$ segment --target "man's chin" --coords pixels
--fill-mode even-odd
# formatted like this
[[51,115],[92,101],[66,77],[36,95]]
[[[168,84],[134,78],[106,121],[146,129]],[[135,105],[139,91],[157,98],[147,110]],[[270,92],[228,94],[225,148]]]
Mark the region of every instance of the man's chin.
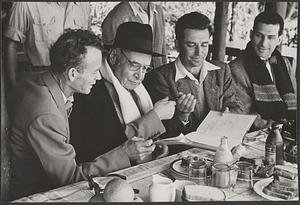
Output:
[[91,89],[87,89],[80,92],[82,94],[89,94],[91,91]]
[[265,59],[270,57],[270,54],[265,52],[260,52],[258,51],[255,53],[259,56],[258,57]]
[[191,67],[202,67],[203,63],[204,62],[195,62],[191,64]]

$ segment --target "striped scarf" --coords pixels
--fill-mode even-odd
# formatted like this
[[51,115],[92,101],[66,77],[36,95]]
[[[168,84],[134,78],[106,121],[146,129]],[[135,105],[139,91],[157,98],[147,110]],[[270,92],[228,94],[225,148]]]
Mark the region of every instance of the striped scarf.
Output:
[[296,110],[296,97],[287,69],[286,64],[283,58],[280,53],[277,49],[272,53],[271,58],[273,62],[269,61],[274,73],[275,83],[272,81],[266,66],[264,62],[257,56],[252,46],[250,41],[246,48],[246,69],[252,83],[255,99],[255,104],[257,112],[265,119],[269,119],[278,120],[287,117],[289,111]]

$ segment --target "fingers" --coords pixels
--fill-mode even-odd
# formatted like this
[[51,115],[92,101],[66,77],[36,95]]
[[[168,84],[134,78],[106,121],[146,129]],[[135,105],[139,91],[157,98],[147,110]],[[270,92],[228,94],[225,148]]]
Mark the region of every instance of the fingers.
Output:
[[136,154],[146,153],[151,152],[153,152],[155,148],[155,143],[154,145],[152,139],[146,140],[145,140],[142,138],[133,137],[138,139],[134,140],[132,140],[132,146],[131,151]]
[[192,108],[190,112],[194,112],[195,107],[197,100],[195,98],[192,103],[191,108]]
[[166,102],[170,99],[169,98],[167,95],[166,97],[158,101]]
[[177,105],[182,103],[185,98],[186,98],[186,94],[182,94],[182,96],[181,94],[177,101]]
[[143,138],[134,136],[134,137],[131,138],[132,141],[143,141],[144,139]]
[[196,104],[196,100],[194,96],[190,93],[186,95],[185,94],[180,97],[177,102],[177,105],[176,105],[179,111],[184,112],[193,112],[194,108]]
[[147,140],[145,140],[142,138],[134,137],[124,143],[125,149],[126,152],[130,160],[141,160],[146,156],[150,154],[154,151],[156,145],[155,145],[151,139]]
[[176,102],[175,101],[167,100],[167,101],[165,100],[169,98],[165,98],[155,103],[154,108],[154,110],[158,116],[161,120],[173,118],[171,117],[174,115]]

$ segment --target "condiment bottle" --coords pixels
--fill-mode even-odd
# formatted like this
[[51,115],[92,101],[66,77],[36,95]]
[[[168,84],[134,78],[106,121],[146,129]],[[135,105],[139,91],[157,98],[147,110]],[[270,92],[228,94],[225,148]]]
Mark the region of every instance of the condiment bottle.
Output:
[[227,140],[229,139],[225,136],[224,135],[221,139],[221,143],[220,143],[219,147],[218,147],[214,157],[214,163],[221,163],[232,164],[233,162],[233,156],[228,146]]
[[282,137],[280,133],[280,124],[275,122],[275,123],[272,124],[272,129],[268,136],[266,140],[265,147],[265,164],[268,165],[273,165],[277,164],[279,165],[283,165],[283,141]]

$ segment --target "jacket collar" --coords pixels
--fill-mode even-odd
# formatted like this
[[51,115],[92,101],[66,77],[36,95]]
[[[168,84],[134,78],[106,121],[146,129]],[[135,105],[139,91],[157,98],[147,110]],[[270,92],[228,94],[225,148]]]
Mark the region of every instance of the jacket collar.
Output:
[[[139,13],[144,12],[145,12],[140,5],[136,2],[129,2],[129,4],[135,16],[137,16]],[[150,13],[154,12],[152,13],[157,13],[157,9],[156,11],[155,5],[150,2],[149,4],[150,12]]]
[[179,57],[177,57],[177,58],[175,61],[175,66],[176,70],[175,77],[175,82],[176,82],[180,79],[187,77],[191,80],[196,82],[195,83],[198,85],[198,84],[203,82],[208,72],[208,71],[217,70],[221,68],[217,66],[212,64],[205,60],[204,59],[204,63],[202,69],[201,68],[199,79],[197,79],[189,72],[186,69],[182,63]]
[[[80,2],[70,2],[68,3],[72,3],[78,6],[80,5]],[[48,4],[55,3],[59,5],[60,5],[61,2],[47,2]]]
[[42,74],[42,78],[44,82],[48,88],[50,93],[56,104],[58,108],[64,117],[67,122],[68,120],[67,113],[66,111],[65,104],[62,92],[58,85],[58,84],[53,75],[51,72],[46,72]]

